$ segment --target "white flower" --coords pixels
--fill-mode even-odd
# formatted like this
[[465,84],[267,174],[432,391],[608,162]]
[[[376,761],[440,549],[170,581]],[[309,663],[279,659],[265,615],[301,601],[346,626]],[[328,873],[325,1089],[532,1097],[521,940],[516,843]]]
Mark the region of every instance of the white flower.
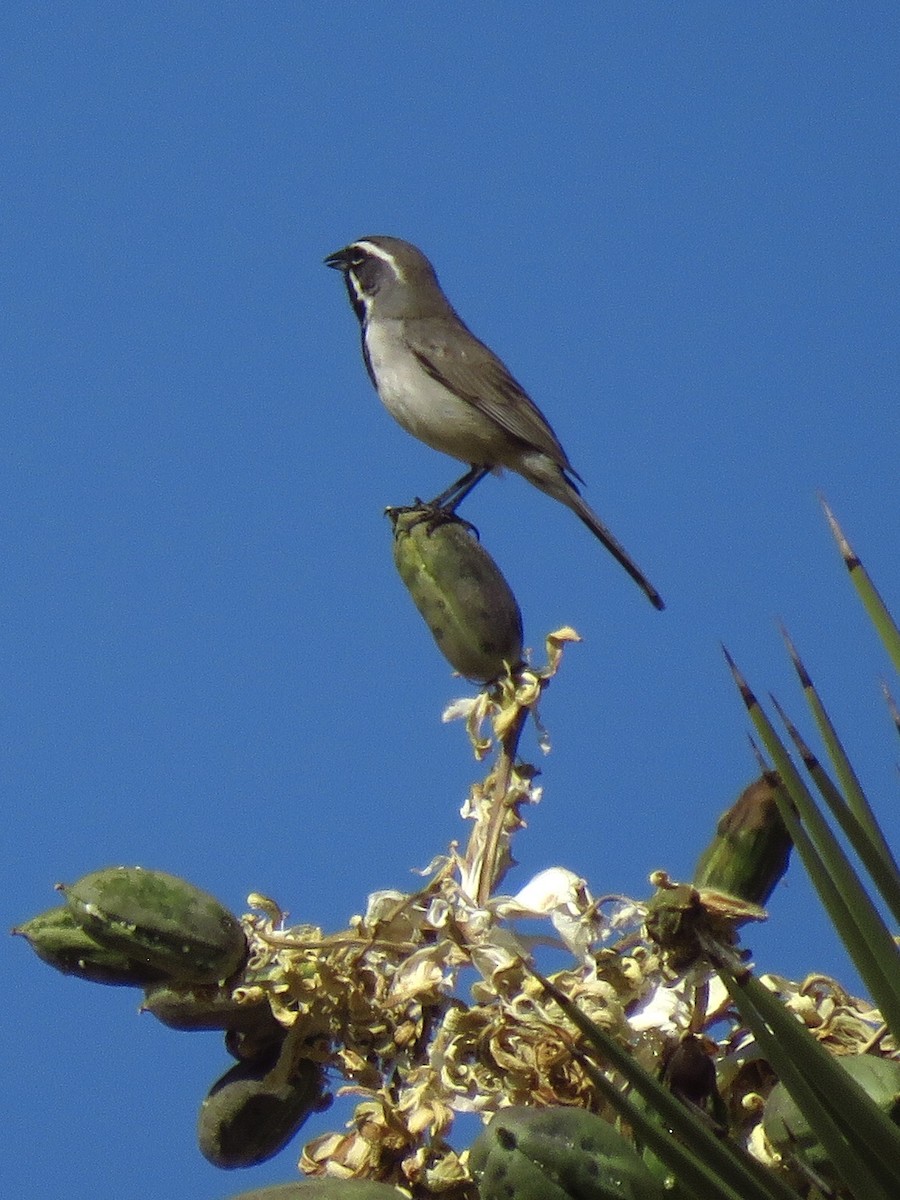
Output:
[[582,959],[598,935],[598,921],[594,900],[584,880],[566,868],[552,867],[539,872],[512,898],[499,898],[493,905],[498,915],[508,918],[548,916],[561,940],[571,952]]
[[653,1030],[670,1034],[680,1034],[688,1028],[692,1012],[692,1000],[695,989],[682,980],[674,985],[660,985],[651,991],[627,1019],[630,1026],[637,1032]]

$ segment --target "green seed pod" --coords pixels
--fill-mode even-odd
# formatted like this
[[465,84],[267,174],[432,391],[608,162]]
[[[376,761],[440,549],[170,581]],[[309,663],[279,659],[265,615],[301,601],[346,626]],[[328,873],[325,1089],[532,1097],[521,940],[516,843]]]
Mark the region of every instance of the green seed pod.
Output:
[[727,1108],[718,1088],[714,1056],[715,1044],[695,1034],[684,1034],[666,1056],[661,1079],[672,1093],[684,1103],[708,1114],[720,1132],[727,1131]]
[[469,1167],[478,1185],[481,1200],[663,1200],[665,1190],[649,1171],[634,1148],[608,1122],[582,1109],[563,1107],[544,1108],[516,1107],[500,1111],[470,1149]]
[[389,510],[394,529],[393,553],[398,571],[440,649],[456,672],[475,681],[488,682],[521,662],[523,631],[521,612],[512,591],[492,558],[465,526],[458,519],[438,516],[426,510]]
[[322,1178],[270,1186],[245,1192],[231,1198],[231,1200],[405,1200],[405,1194],[388,1185],[368,1180],[341,1180],[333,1178]]
[[776,804],[774,781],[768,774],[764,774],[744,791],[730,809],[723,814],[717,825],[715,837],[699,857],[694,872],[695,887],[722,892],[763,906],[788,867],[792,842]]
[[[763,1130],[771,1145],[789,1162],[796,1156],[820,1175],[836,1179],[834,1168],[824,1149],[815,1136],[807,1120],[783,1084],[777,1083],[768,1097],[763,1114]],[[837,1061],[894,1123],[900,1126],[900,1062],[866,1054],[839,1056]]]
[[13,934],[25,937],[39,958],[62,973],[91,982],[108,985],[142,987],[165,979],[164,973],[146,962],[133,959],[119,951],[102,946],[81,927],[68,907],[64,905],[49,909],[12,930]]
[[214,982],[228,977],[242,964],[247,952],[246,938],[239,921],[212,896],[174,875],[137,867],[111,867],[87,875],[71,886],[61,886],[71,913],[89,935],[103,945],[144,961],[171,977],[197,983]]
[[231,987],[205,986],[179,986],[173,983],[162,983],[146,990],[140,1012],[149,1012],[169,1028],[180,1031],[231,1030],[242,1032],[263,1032],[270,1028],[274,1034],[283,1030],[263,995],[256,1003],[238,1003],[233,997]]
[[200,1150],[212,1165],[227,1169],[252,1166],[265,1161],[279,1152],[297,1132],[310,1114],[320,1108],[323,1094],[322,1072],[320,1065],[303,1058],[293,1067],[288,1082],[281,1081],[279,1069],[279,1047],[275,1046],[259,1059],[238,1063],[214,1084],[200,1108],[197,1133]]
[[266,1022],[255,1028],[243,1029],[229,1029],[225,1031],[224,1042],[225,1048],[232,1057],[240,1062],[257,1060],[275,1045],[279,1044],[284,1039],[285,1029],[276,1020],[274,1025]]

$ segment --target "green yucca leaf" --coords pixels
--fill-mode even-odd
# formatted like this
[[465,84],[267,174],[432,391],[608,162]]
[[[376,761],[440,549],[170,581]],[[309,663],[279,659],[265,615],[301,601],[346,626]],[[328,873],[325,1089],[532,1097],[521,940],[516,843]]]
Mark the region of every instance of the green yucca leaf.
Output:
[[899,735],[900,733],[900,710],[894,700],[886,683],[882,681],[882,690],[888,709],[890,716]]
[[900,925],[900,874],[890,851],[880,834],[878,844],[874,842],[849,805],[780,705],[773,697],[773,703],[829,809],[863,863],[896,921]]
[[593,1022],[557,987],[532,967],[526,967],[596,1050],[627,1082],[659,1120],[659,1125],[627,1099],[617,1087],[582,1055],[574,1052],[596,1087],[676,1176],[680,1183],[700,1200],[796,1200],[796,1194],[773,1173],[765,1170],[735,1145],[716,1136],[707,1123],[700,1120],[635,1060],[630,1051]]
[[[763,1128],[767,1142],[790,1164],[804,1173],[810,1170],[825,1181],[834,1176],[834,1166],[821,1143],[816,1137],[808,1121],[783,1083],[779,1082],[768,1095],[763,1113]],[[900,1061],[870,1053],[852,1053],[834,1057],[842,1070],[853,1078],[894,1125],[900,1124]]]
[[[897,1028],[900,1020],[900,953],[845,855],[815,805],[814,801],[796,771],[786,751],[754,698],[751,713],[785,783],[779,790],[779,805],[796,847],[827,911],[862,977],[890,1027]],[[807,830],[815,828],[815,841]],[[805,825],[797,817],[798,809]]]
[[[861,827],[865,830],[872,845],[882,858],[894,878],[896,888],[900,892],[900,875],[895,861],[856,774],[807,670],[785,628],[781,626],[781,632],[810,708],[816,721],[846,799],[846,804]],[[872,870],[847,828],[841,825],[866,863],[868,870]],[[838,811],[832,808],[835,818],[841,819]],[[831,808],[831,802],[826,795],[827,802]]]
[[[839,872],[841,878],[836,880],[803,824],[797,817],[787,819],[794,843],[821,899],[856,967],[879,1006],[882,1015],[890,1027],[890,1019],[885,1015],[898,1007],[896,1003],[900,957],[894,942],[842,850],[835,844],[837,853],[842,859],[846,871]],[[793,810],[795,792],[782,785],[779,789],[779,804],[782,810]],[[842,887],[843,875],[849,871],[850,887]],[[854,896],[862,897],[856,903]]]
[[[582,1053],[573,1050],[573,1054],[598,1092],[631,1128],[637,1141],[657,1156],[674,1178],[677,1188],[674,1195],[681,1200],[744,1200],[746,1193],[734,1189],[706,1160],[702,1152],[673,1138],[668,1128],[635,1104]],[[771,1193],[764,1192],[768,1200]]]
[[727,650],[726,658],[751,718],[773,760],[783,784],[778,788],[780,809],[798,852],[836,928],[890,1029],[897,1035],[900,1031],[900,952],[853,868],[801,778],[783,744]]
[[762,1052],[796,1102],[837,1169],[858,1200],[895,1200],[900,1193],[900,1131],[786,1007],[745,968],[732,966],[713,953],[720,976],[745,1024],[752,1032]]
[[844,535],[834,515],[822,496],[819,499],[850,575],[865,608],[885,646],[897,670],[900,671],[900,631],[865,569]]

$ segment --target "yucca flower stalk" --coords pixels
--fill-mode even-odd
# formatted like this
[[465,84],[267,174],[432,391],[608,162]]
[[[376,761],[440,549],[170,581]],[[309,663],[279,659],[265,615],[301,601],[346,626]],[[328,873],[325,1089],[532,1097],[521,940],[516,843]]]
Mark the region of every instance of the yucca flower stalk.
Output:
[[[19,929],[52,965],[91,980],[145,986],[147,1008],[176,1029],[222,1028],[239,1063],[204,1101],[206,1154],[224,1167],[263,1161],[331,1098],[323,1085],[356,1101],[350,1121],[307,1142],[298,1163],[306,1182],[244,1195],[244,1200],[369,1200],[401,1194],[424,1200],[791,1200],[890,1200],[900,1195],[900,1138],[889,1096],[875,1099],[840,1062],[866,1058],[899,1073],[900,953],[880,910],[900,916],[900,876],[879,824],[795,648],[788,646],[836,777],[834,781],[776,703],[811,782],[810,789],[734,661],[727,659],[764,750],[756,750],[761,773],[726,811],[688,882],[655,869],[650,899],[596,898],[587,881],[561,865],[549,865],[513,895],[501,890],[528,808],[542,799],[535,766],[519,757],[521,733],[530,720],[549,749],[537,709],[577,633],[564,627],[545,638],[543,664],[534,664],[522,651],[521,614],[495,563],[461,525],[405,512],[394,519],[397,563],[441,650],[484,685],[447,709],[444,720],[460,719],[476,762],[489,764],[464,803],[465,844],[438,848],[415,891],[378,891],[340,931],[287,923],[280,902],[254,893],[241,925],[247,946],[239,969],[215,984],[186,978],[178,957],[164,980],[149,979],[116,925],[115,962],[109,962],[103,919],[84,929],[77,911],[52,910]],[[756,972],[739,940],[743,924],[766,919],[764,905],[795,847],[873,999],[859,1000],[824,975],[797,982]],[[900,643],[886,610],[868,579],[860,590],[891,655]],[[460,1114],[477,1114],[488,1124],[473,1147],[459,1146],[453,1123]],[[838,834],[846,838],[874,885],[869,891],[848,858]],[[550,974],[540,967],[547,943],[567,960]],[[836,531],[854,577],[864,570]],[[542,936],[523,933],[521,920],[545,922]],[[278,1105],[276,1117],[257,1119],[261,1105]]]

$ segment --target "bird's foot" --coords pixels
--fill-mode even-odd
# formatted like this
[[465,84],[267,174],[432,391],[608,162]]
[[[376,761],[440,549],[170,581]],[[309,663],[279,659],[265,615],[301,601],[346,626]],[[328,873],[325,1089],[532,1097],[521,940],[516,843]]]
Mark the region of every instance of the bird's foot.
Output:
[[429,534],[442,525],[450,523],[458,523],[480,541],[479,531],[474,525],[457,514],[454,507],[441,505],[433,501],[424,501],[415,496],[413,504],[406,506],[387,506],[384,511],[395,527],[400,517],[405,517],[407,528],[425,521]]

